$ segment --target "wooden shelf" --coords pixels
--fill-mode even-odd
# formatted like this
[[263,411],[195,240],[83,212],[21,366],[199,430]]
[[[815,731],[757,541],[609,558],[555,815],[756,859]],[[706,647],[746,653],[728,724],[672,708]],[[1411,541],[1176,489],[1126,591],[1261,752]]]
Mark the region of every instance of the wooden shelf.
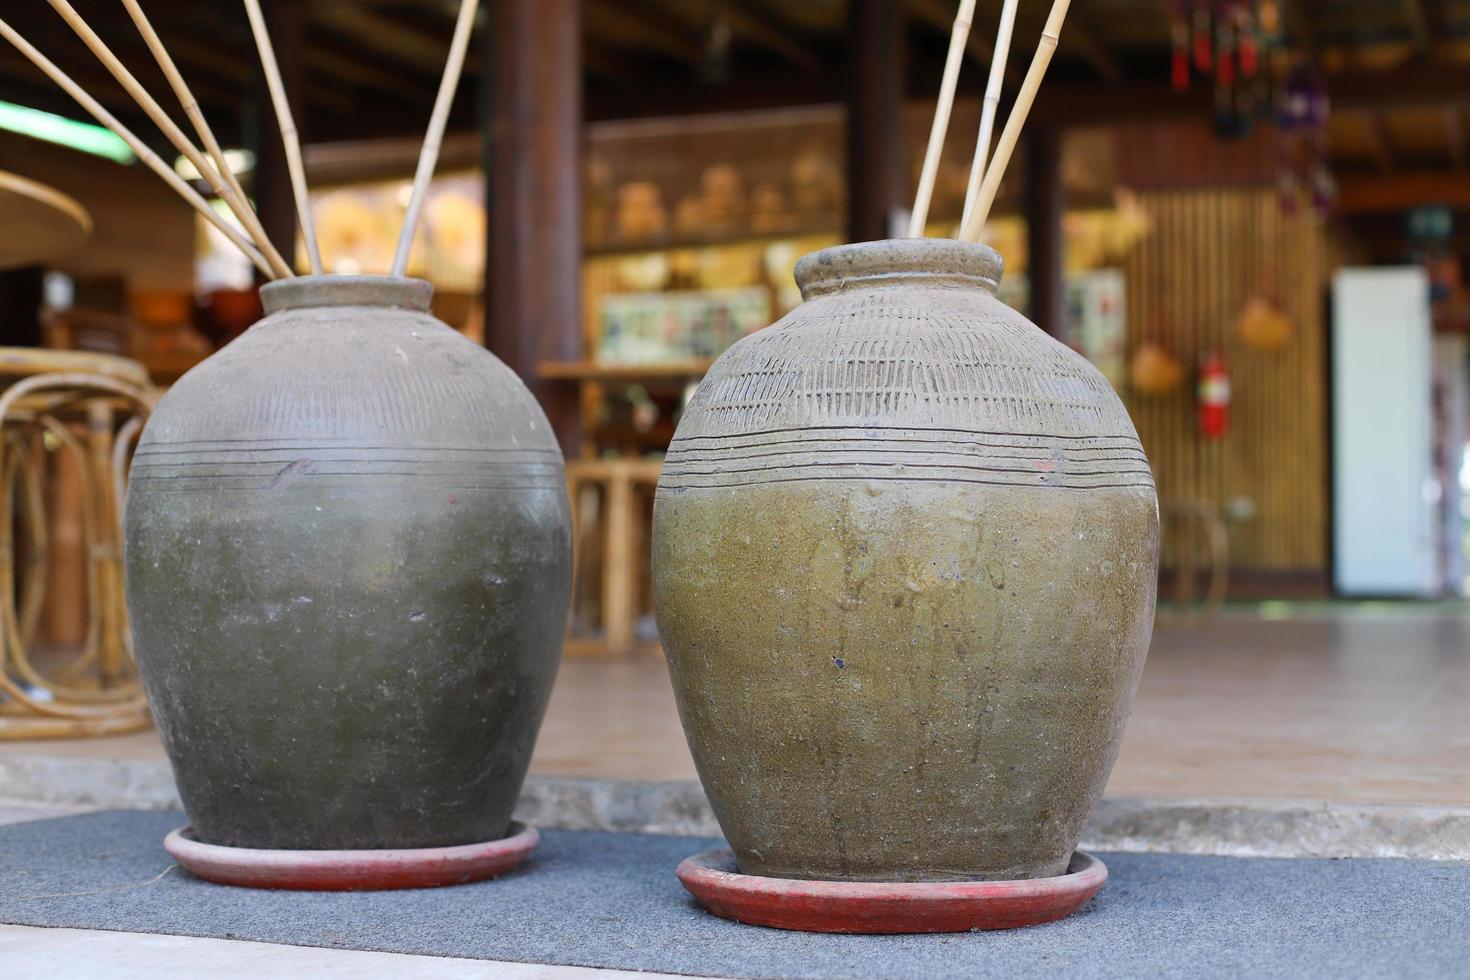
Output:
[[835,244],[840,238],[843,228],[833,223],[829,215],[823,215],[807,224],[795,222],[788,228],[765,231],[736,228],[712,231],[702,234],[677,234],[639,240],[604,242],[594,244],[584,249],[584,257],[589,259],[706,248],[737,246],[760,246],[795,239],[822,237],[832,237]]
[[703,377],[713,363],[711,359],[689,359],[685,360],[643,363],[605,363],[587,360],[577,361],[544,361],[537,364],[537,374],[542,379],[564,381],[632,381],[666,379],[698,379]]

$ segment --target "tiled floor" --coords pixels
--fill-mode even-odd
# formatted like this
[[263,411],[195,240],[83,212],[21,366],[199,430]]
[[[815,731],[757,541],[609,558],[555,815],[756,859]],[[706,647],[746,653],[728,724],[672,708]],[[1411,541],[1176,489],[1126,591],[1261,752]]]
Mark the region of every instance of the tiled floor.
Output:
[[[1470,614],[1452,608],[1344,607],[1306,619],[1269,621],[1235,612],[1202,629],[1157,632],[1123,748],[1108,791],[1111,796],[1142,796],[1325,799],[1360,802],[1470,804]],[[661,660],[633,663],[569,663],[564,669],[532,767],[542,773],[653,778],[695,778]]]
[[[1268,621],[1236,612],[1203,629],[1158,632],[1109,793],[1116,796],[1321,799],[1339,801],[1470,805],[1470,613],[1459,607],[1339,607],[1298,619]],[[532,768],[543,774],[655,779],[695,779],[661,659],[632,662],[568,661],[562,670]],[[150,733],[122,738],[46,743],[47,754],[143,758],[161,754],[156,737]],[[0,754],[39,751],[38,743],[0,743]]]

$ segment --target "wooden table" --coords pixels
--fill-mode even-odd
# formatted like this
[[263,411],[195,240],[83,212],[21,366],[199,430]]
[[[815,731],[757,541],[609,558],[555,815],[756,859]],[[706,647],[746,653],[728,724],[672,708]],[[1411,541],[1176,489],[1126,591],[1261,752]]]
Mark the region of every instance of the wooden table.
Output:
[[6,269],[38,264],[75,250],[85,242],[92,230],[92,220],[87,211],[72,198],[48,186],[6,171],[0,172],[0,269]]
[[663,462],[649,459],[568,459],[566,469],[572,502],[574,547],[574,581],[582,581],[586,552],[583,489],[601,488],[598,520],[602,533],[601,617],[602,641],[568,640],[567,649],[570,654],[595,655],[627,655],[636,649],[636,623],[639,605],[639,583],[643,566],[643,528],[646,521],[634,491],[638,487],[656,486]]

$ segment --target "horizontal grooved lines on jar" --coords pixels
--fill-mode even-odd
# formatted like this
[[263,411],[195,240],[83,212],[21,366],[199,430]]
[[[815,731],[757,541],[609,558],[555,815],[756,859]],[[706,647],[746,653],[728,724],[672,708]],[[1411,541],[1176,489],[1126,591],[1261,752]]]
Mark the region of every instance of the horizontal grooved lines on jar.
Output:
[[675,490],[727,487],[812,480],[900,480],[972,483],[1069,489],[1153,488],[1152,474],[1137,437],[1131,434],[1104,437],[971,432],[959,429],[918,429],[883,427],[828,427],[774,430],[737,436],[695,436],[682,438],[668,451],[660,487]]
[[369,488],[373,486],[424,485],[461,490],[560,489],[563,485],[563,465],[557,450],[510,447],[487,448],[369,445],[351,441],[242,440],[234,442],[196,440],[170,444],[152,443],[137,450],[129,481],[136,490],[147,492],[235,490],[275,490],[302,479],[320,488]]

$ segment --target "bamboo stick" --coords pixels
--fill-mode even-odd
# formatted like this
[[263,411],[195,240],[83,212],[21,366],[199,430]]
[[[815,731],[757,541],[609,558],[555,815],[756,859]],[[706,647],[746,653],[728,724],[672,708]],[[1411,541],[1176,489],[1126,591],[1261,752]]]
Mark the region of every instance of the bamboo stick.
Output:
[[411,195],[398,241],[391,274],[400,277],[405,274],[429,184],[436,166],[448,117],[459,84],[479,0],[462,0],[449,52],[415,174]]
[[968,220],[963,222],[960,237],[963,241],[977,242],[986,221],[1036,95],[1057,46],[1062,25],[1071,0],[1054,0],[1035,54],[996,147],[995,155],[987,166],[985,177]]
[[288,168],[293,189],[301,233],[306,246],[312,274],[319,275],[323,272],[321,257],[310,210],[307,185],[298,134],[268,31],[265,26],[259,0],[244,0],[285,148]]
[[[192,163],[206,182],[226,203],[239,219],[246,230],[260,244],[260,239],[251,227],[254,216],[244,198],[236,194],[136,78],[67,0],[50,0],[50,4],[166,136],[176,149]],[[287,267],[275,268],[273,263],[272,278],[291,272]],[[263,253],[271,251],[267,243],[260,246]]]
[[952,110],[955,91],[974,12],[975,0],[961,0],[954,23],[940,90],[909,226],[909,237],[923,237],[943,147]]
[[161,69],[220,175],[243,208],[235,212],[279,277],[290,277],[295,273],[269,239],[244,190],[227,162],[225,155],[190,88],[137,0],[121,0]]
[[268,277],[274,277],[273,271],[262,255],[244,235],[221,216],[165,162],[91,96],[4,21],[0,19],[0,34],[95,118],[127,143],[135,155],[201,214],[214,225]]
[[1003,84],[1018,4],[1018,0],[1005,0],[997,33],[992,63],[982,106],[980,126],[966,192],[961,227],[968,220],[985,173],[996,114]]

